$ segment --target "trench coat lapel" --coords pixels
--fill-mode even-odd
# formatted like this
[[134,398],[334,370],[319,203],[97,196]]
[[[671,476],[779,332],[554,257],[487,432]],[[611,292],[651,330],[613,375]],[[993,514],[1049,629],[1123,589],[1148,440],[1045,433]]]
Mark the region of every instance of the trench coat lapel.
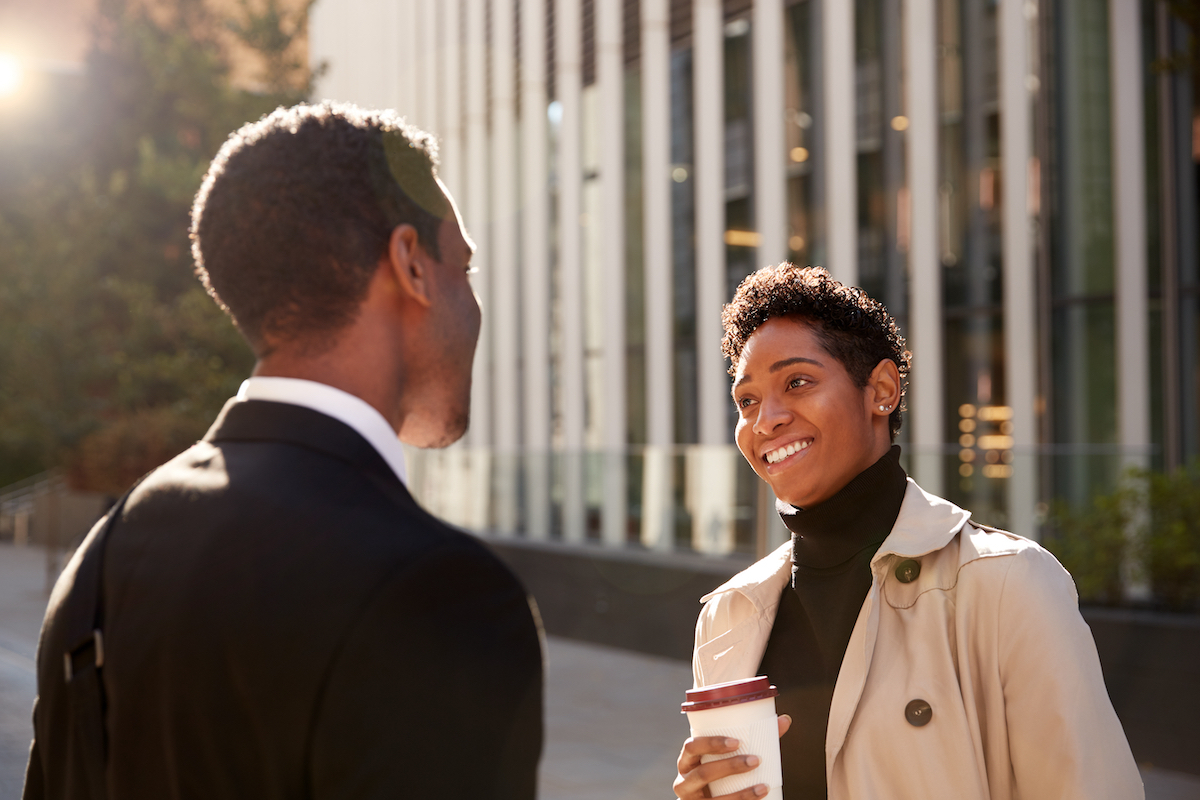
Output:
[[732,628],[701,645],[696,652],[696,663],[700,672],[698,686],[725,682],[755,675],[764,653],[778,607],[779,598],[785,584],[790,579],[792,546],[790,541],[783,544],[766,557],[700,599],[704,603],[716,596],[727,592],[741,594],[739,601],[753,604],[753,613],[744,614]]
[[852,633],[835,686],[827,731],[826,748],[827,775],[831,773],[833,764],[844,743],[863,692],[871,665],[878,632],[882,588],[894,564],[903,559],[920,557],[944,548],[962,529],[971,513],[941,498],[928,494],[910,478],[896,523],[872,560],[872,585],[864,602]]

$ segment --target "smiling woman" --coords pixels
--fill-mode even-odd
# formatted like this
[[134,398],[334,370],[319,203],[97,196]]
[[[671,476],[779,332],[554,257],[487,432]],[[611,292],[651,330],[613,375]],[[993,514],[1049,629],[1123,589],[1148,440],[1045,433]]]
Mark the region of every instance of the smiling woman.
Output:
[[[1049,553],[1030,540],[974,523],[969,512],[927,493],[905,475],[894,440],[900,429],[909,359],[904,340],[886,309],[859,288],[842,285],[821,268],[784,264],[750,274],[723,313],[725,355],[731,359],[737,446],[772,492],[793,540],[703,598],[692,667],[697,688],[765,674],[778,689],[777,709],[793,722],[780,721],[783,782],[789,796],[816,798],[888,797],[897,800],[951,797],[978,800],[1144,797],[1138,771],[1107,694],[1091,634],[1078,612],[1072,579]],[[685,800],[704,796],[711,781],[753,768],[758,755],[725,736],[688,739],[679,758],[675,792]],[[730,797],[762,797],[769,787],[757,786]]]

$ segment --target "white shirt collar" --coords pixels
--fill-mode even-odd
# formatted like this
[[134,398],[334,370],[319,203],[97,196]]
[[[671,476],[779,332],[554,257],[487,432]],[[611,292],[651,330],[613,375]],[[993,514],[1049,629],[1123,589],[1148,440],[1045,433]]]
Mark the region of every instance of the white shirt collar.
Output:
[[402,483],[406,481],[404,450],[395,432],[380,412],[359,397],[325,384],[308,380],[282,377],[251,377],[242,383],[237,395],[238,401],[257,400],[287,403],[312,409],[345,423],[365,438],[388,464]]

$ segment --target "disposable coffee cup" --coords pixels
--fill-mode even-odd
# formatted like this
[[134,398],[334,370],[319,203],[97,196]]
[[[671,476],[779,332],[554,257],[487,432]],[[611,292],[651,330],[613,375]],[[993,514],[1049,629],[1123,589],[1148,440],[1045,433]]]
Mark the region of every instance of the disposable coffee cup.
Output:
[[754,755],[760,758],[760,764],[751,771],[716,780],[709,784],[711,795],[715,797],[733,793],[762,783],[770,788],[764,800],[782,800],[782,773],[775,699],[779,692],[766,677],[756,677],[688,690],[681,711],[687,715],[693,737],[721,736],[738,739],[739,747],[735,752],[701,756],[702,763],[743,755]]

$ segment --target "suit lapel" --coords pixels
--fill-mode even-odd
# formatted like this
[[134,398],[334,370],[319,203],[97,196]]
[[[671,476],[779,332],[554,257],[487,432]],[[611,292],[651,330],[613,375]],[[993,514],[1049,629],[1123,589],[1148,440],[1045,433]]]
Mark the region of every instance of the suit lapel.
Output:
[[354,429],[333,417],[305,407],[287,403],[258,400],[241,401],[232,398],[226,404],[203,439],[216,444],[224,442],[255,442],[286,443],[316,451],[348,463],[362,470],[390,495],[410,505],[416,505],[410,493],[374,447]]

